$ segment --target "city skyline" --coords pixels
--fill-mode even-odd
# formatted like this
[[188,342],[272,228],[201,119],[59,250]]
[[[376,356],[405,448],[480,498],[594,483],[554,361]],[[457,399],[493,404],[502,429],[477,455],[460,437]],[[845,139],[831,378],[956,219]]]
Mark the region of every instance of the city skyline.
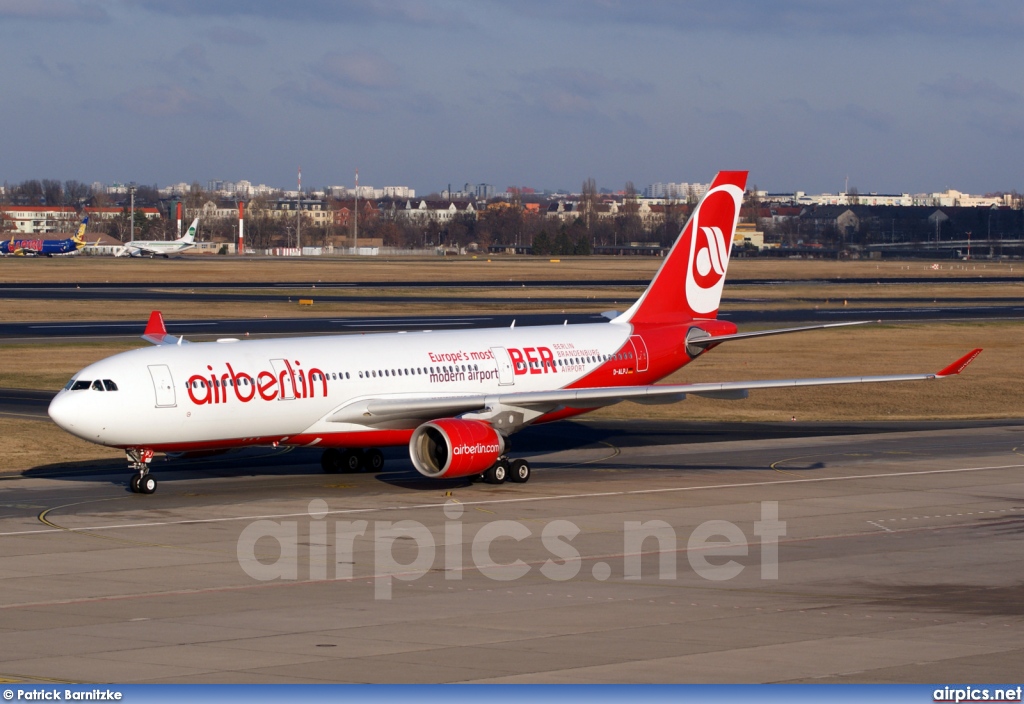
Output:
[[0,166],[9,181],[51,178],[169,184],[196,178],[244,178],[286,189],[301,164],[306,185],[350,185],[357,167],[364,183],[407,185],[423,195],[472,182],[574,191],[586,177],[611,190],[684,179],[705,183],[721,168],[750,168],[752,185],[772,191],[842,192],[845,182],[863,192],[936,192],[952,187],[971,193],[1021,190],[1016,154],[1024,141],[1024,90],[1016,70],[1024,10],[1011,0],[964,4],[915,0],[904,3],[787,0],[766,5],[752,0],[630,3],[613,0],[516,3],[400,0],[394,3],[312,0],[294,3],[179,0],[0,0],[0,45],[6,68],[0,79],[6,119],[0,142]]

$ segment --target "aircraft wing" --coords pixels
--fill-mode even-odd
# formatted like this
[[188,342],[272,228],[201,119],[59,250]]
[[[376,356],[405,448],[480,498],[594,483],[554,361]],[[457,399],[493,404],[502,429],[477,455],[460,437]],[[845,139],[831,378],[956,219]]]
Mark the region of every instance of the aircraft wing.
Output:
[[646,404],[662,404],[678,402],[690,395],[721,399],[745,399],[750,390],[848,384],[932,380],[958,374],[983,350],[975,349],[938,372],[894,375],[789,379],[669,385],[658,385],[563,389],[549,391],[501,393],[492,395],[481,394],[395,399],[369,399],[350,404],[332,414],[327,421],[371,424],[400,419],[431,419],[458,415],[501,406],[524,408],[545,412],[565,407],[587,409],[611,405],[627,400]]

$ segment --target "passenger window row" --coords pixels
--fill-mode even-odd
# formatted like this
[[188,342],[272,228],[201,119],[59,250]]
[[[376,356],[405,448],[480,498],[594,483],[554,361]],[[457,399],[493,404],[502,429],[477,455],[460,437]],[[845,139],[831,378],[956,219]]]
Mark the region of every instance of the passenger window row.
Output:
[[471,365],[456,365],[390,369],[362,371],[358,373],[359,378],[367,378],[390,377],[464,372],[473,371],[478,371],[478,365],[473,364]]

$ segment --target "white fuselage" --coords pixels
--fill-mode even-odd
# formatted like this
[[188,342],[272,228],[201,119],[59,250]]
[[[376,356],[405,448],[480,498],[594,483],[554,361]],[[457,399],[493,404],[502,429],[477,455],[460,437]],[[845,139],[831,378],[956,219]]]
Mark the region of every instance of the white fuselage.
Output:
[[129,256],[140,256],[155,255],[164,256],[181,252],[195,247],[195,243],[185,242],[178,240],[173,241],[137,241],[126,243],[122,251]]
[[[288,441],[292,438],[308,438],[302,444],[329,444],[341,434],[382,430],[358,422],[361,401],[488,393],[553,390],[572,385],[600,366],[613,367],[619,363],[613,358],[629,341],[632,326],[617,324],[578,325],[313,337],[273,340],[224,341],[147,347],[119,354],[86,367],[54,398],[49,414],[64,429],[91,442],[118,447],[151,447],[160,450],[225,447]],[[113,381],[117,391],[86,388],[71,390],[75,382]],[[632,360],[621,360],[623,375]],[[416,427],[406,422],[392,431]]]

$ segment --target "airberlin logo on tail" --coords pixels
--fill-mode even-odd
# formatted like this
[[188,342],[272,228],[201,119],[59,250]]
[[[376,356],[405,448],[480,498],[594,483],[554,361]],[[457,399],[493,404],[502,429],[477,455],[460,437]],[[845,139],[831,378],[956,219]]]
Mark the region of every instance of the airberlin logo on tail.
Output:
[[723,184],[708,192],[691,219],[689,265],[686,275],[686,298],[691,311],[697,314],[711,314],[718,309],[725,278],[735,225],[741,206],[743,194],[741,189],[731,184]]

